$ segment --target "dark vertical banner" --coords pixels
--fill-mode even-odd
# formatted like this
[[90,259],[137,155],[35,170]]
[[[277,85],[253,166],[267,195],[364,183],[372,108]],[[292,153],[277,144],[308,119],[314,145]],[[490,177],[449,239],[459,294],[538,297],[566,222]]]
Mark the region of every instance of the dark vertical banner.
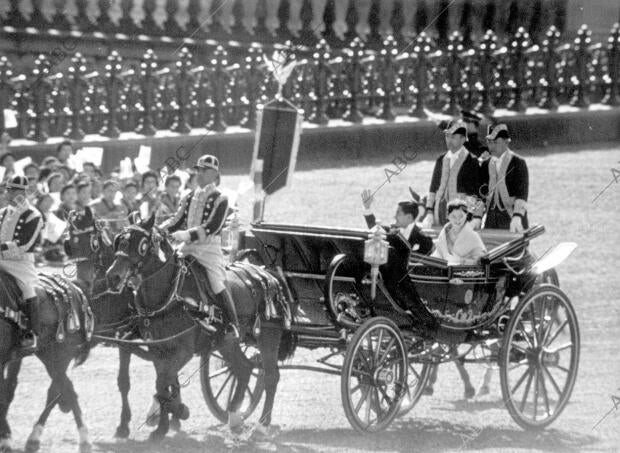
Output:
[[285,100],[271,102],[258,109],[256,135],[252,163],[251,179],[257,168],[256,161],[262,161],[262,188],[267,196],[290,184],[296,163],[303,117],[303,113],[292,104]]

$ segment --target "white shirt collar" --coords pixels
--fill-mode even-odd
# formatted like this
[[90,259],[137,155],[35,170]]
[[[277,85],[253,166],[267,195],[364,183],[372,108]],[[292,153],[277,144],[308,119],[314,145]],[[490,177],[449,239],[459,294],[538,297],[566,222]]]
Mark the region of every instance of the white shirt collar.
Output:
[[496,167],[499,172],[499,168],[500,169],[503,162],[507,157],[506,157],[508,153],[508,149],[501,154],[501,155],[496,158]]
[[447,156],[450,161],[451,165],[460,157],[465,153],[468,151],[463,147],[461,147],[456,152],[452,152],[450,149],[446,154]]
[[415,225],[415,222],[411,222],[407,227],[403,228],[399,228],[400,233],[403,235],[406,240],[408,240],[411,233]]

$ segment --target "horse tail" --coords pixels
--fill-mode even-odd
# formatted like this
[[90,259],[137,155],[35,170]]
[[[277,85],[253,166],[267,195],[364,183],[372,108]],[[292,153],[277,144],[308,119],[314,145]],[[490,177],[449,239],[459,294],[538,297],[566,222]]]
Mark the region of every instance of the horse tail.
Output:
[[284,330],[283,329],[278,352],[278,361],[284,361],[292,357],[297,346],[297,335],[289,330]]

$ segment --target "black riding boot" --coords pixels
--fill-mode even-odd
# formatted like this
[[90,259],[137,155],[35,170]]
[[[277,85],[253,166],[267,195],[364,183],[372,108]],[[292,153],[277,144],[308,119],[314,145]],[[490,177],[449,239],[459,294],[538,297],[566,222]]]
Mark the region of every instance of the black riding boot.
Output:
[[35,297],[24,300],[24,306],[20,308],[26,317],[25,318],[26,330],[21,331],[21,337],[20,346],[23,352],[32,352],[36,350],[38,346],[38,337],[34,331],[33,314],[37,308],[38,302],[38,297]]
[[219,306],[225,313],[226,319],[228,323],[226,330],[227,333],[231,333],[234,338],[239,338],[239,323],[235,306],[233,301],[227,289],[215,295],[216,302]]

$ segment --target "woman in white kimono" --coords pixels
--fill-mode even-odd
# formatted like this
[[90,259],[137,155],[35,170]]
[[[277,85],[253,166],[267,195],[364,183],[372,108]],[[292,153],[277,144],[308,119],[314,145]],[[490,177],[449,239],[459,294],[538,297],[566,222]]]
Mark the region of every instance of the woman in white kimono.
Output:
[[448,218],[448,222],[441,231],[436,242],[436,248],[432,256],[447,260],[449,264],[460,265],[473,265],[478,264],[480,257],[486,253],[485,246],[477,232],[474,231],[468,221],[471,215],[468,211],[466,200],[456,199],[449,202],[447,206]]

